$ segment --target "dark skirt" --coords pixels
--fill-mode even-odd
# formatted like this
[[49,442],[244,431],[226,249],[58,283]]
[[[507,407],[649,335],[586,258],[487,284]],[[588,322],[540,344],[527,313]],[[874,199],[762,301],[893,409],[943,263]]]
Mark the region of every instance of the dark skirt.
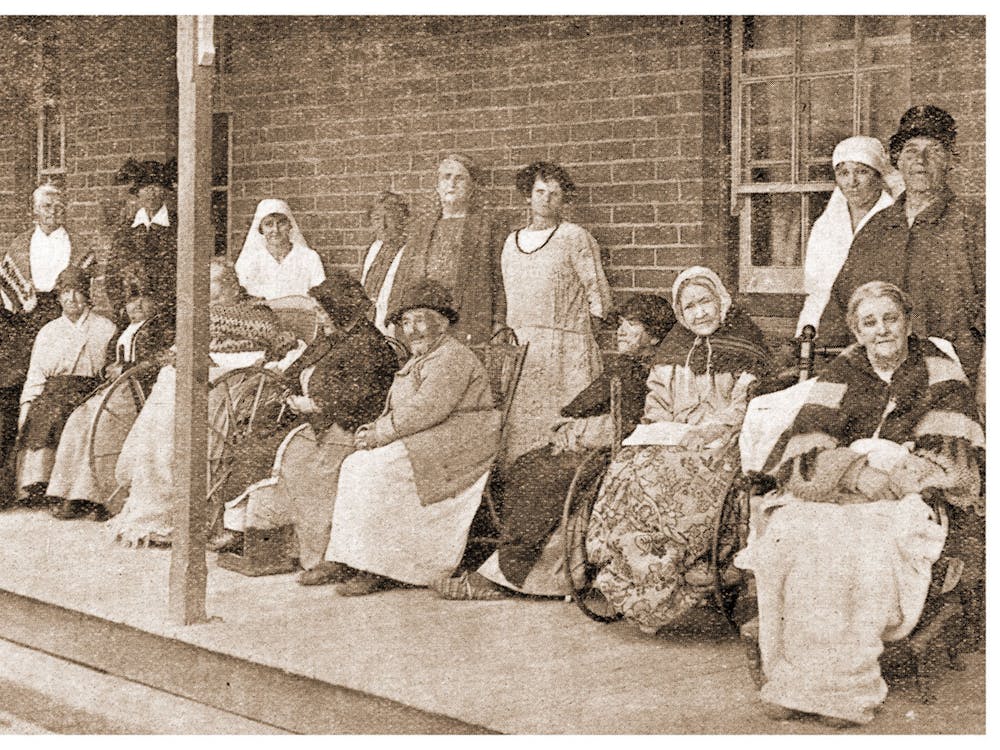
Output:
[[70,415],[94,390],[101,382],[100,377],[91,377],[67,375],[50,376],[45,382],[42,393],[32,401],[28,414],[20,434],[20,447],[32,450],[57,447],[64,426]]
[[505,533],[512,541],[499,547],[499,565],[507,580],[521,587],[561,520],[566,495],[576,470],[586,455],[586,451],[569,451],[553,455],[550,446],[544,446],[525,453],[504,471],[499,484],[499,503]]

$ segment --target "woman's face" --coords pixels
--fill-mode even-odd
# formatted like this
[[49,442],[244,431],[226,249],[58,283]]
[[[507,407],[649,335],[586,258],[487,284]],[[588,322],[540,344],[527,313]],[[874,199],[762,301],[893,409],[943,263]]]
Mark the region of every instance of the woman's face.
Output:
[[419,356],[427,353],[433,344],[448,327],[448,320],[442,315],[436,311],[424,308],[417,308],[403,313],[400,322],[402,330],[402,337],[414,356]]
[[714,292],[702,284],[690,283],[682,289],[680,297],[680,306],[686,327],[698,336],[708,336],[715,332],[721,324],[721,307],[719,299]]
[[63,225],[65,212],[64,204],[61,195],[55,192],[45,192],[39,196],[34,205],[34,216],[39,226],[45,234],[50,234]]
[[537,219],[543,219],[553,222],[557,222],[561,216],[564,200],[563,191],[557,180],[544,180],[537,176],[529,200],[532,216]]
[[163,206],[165,191],[162,185],[156,184],[149,184],[138,188],[137,195],[139,206],[145,209],[150,218]]
[[404,214],[399,205],[390,203],[373,205],[370,215],[370,227],[376,238],[385,241],[402,235],[405,222]]
[[261,220],[260,229],[269,250],[274,249],[286,250],[290,242],[290,238],[291,222],[285,215],[276,213],[267,215]]
[[235,274],[219,266],[213,265],[210,271],[210,303],[214,304],[219,303],[225,303],[238,295],[239,289],[239,283]]
[[652,339],[642,323],[625,318],[621,318],[616,332],[617,351],[621,354],[635,355],[652,343]]
[[450,211],[462,211],[467,210],[472,193],[473,186],[471,176],[467,169],[460,162],[450,159],[445,159],[439,164],[438,171],[437,193],[443,206]]
[[907,192],[940,192],[946,188],[951,156],[947,148],[936,139],[922,136],[909,139],[904,145],[897,159],[897,165],[903,176]]
[[872,207],[877,201],[882,191],[882,182],[881,175],[874,169],[867,165],[852,161],[844,161],[835,166],[835,178],[837,186],[841,189],[852,209],[866,211]]
[[82,315],[88,303],[87,298],[81,291],[71,288],[62,289],[58,294],[58,298],[64,315],[68,318],[75,321]]
[[856,309],[855,334],[858,343],[865,347],[870,362],[886,364],[897,363],[906,357],[907,349],[907,339],[911,331],[910,323],[895,301],[885,296],[862,300]]
[[134,297],[126,302],[126,311],[131,323],[138,323],[150,319],[155,314],[156,308],[156,302],[150,297],[143,295],[144,296]]

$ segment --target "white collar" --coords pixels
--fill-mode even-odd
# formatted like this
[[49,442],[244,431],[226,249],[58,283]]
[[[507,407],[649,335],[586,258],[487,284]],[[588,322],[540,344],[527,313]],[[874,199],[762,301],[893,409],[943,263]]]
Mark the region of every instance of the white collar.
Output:
[[32,240],[53,241],[68,241],[68,233],[64,226],[60,226],[47,235],[40,227],[36,222]]
[[71,326],[77,329],[82,329],[88,320],[91,308],[87,307],[81,315],[75,322],[70,320],[64,313],[61,317]]
[[153,224],[157,224],[164,227],[170,227],[169,213],[165,204],[163,204],[151,220],[148,216],[148,213],[144,207],[139,208],[132,223],[132,229],[142,225],[148,229]]

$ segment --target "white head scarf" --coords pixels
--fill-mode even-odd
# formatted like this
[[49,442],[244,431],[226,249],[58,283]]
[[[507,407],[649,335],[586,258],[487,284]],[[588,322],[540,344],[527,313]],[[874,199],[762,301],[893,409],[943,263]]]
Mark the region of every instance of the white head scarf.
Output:
[[897,197],[902,191],[904,187],[902,176],[891,164],[882,144],[878,139],[868,136],[859,135],[847,138],[838,143],[834,150],[831,161],[834,168],[839,164],[846,161],[851,161],[869,166],[880,174],[893,198]]
[[882,193],[874,205],[853,230],[846,198],[839,187],[835,187],[827,206],[811,227],[805,253],[803,289],[806,295],[796,327],[796,336],[800,335],[806,324],[818,328],[822,314],[829,300],[831,289],[846,259],[855,235],[875,214],[889,206],[904,188],[902,175],[890,165],[887,155],[880,141],[870,136],[853,136],[838,143],[834,150],[831,161],[834,166],[846,161],[864,164],[879,172],[885,184]]
[[720,306],[720,323],[725,320],[727,314],[732,305],[732,298],[719,276],[711,269],[701,266],[692,266],[679,274],[673,283],[671,296],[673,309],[678,323],[688,329],[681,307],[679,296],[684,286],[696,280],[714,291],[719,300]]
[[260,225],[264,217],[273,214],[281,214],[288,218],[291,224],[290,239],[293,244],[308,246],[288,205],[284,200],[269,198],[259,202],[241,251],[240,258],[249,252],[251,255],[261,252],[268,253],[266,243],[260,229]]

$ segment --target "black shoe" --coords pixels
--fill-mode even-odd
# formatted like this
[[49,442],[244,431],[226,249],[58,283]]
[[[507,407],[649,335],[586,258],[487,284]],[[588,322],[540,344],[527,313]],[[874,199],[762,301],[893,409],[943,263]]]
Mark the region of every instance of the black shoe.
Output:
[[222,533],[209,540],[206,546],[208,550],[220,553],[230,552],[242,555],[244,535],[242,533],[226,529]]
[[106,507],[100,504],[87,501],[80,501],[83,503],[87,520],[101,523],[109,520],[110,514]]
[[69,520],[78,519],[84,517],[88,511],[84,505],[83,501],[57,498],[51,498],[55,503],[51,512],[54,517],[61,520]]

